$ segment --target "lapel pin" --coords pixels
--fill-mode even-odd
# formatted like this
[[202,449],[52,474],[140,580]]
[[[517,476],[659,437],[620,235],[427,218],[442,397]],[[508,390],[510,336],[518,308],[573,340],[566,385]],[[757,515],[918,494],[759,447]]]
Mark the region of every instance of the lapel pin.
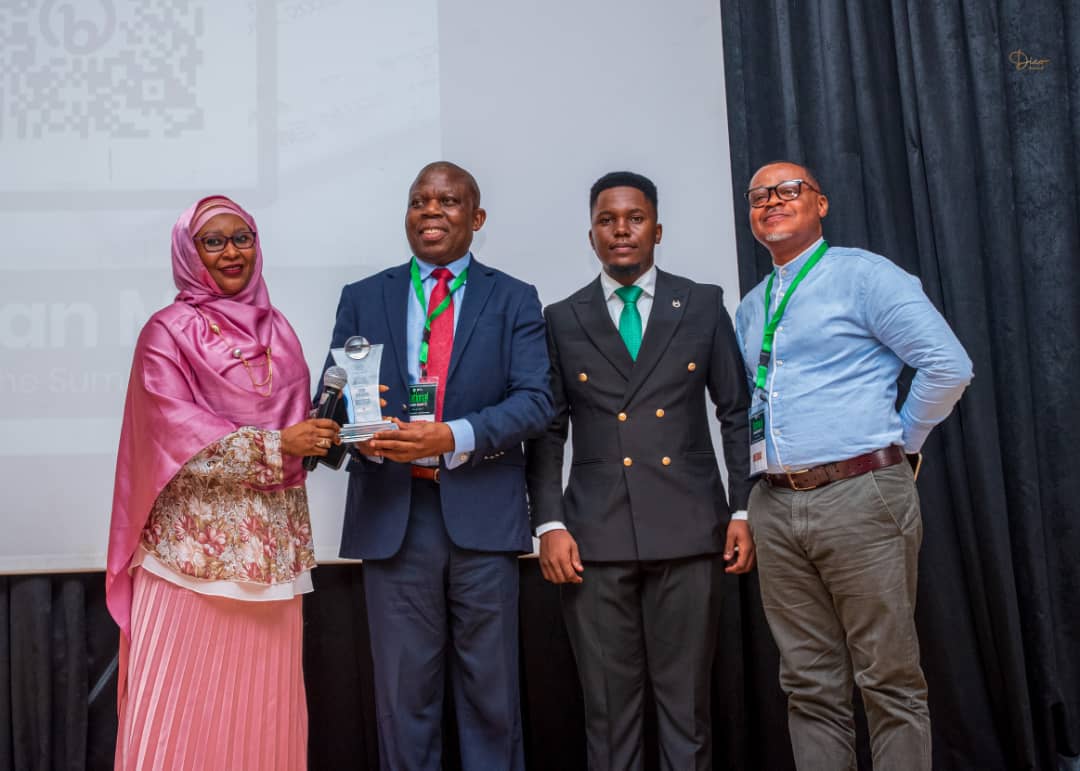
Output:
[[681,306],[681,301],[678,299],[673,299],[672,302],[672,307],[675,308],[680,308]]

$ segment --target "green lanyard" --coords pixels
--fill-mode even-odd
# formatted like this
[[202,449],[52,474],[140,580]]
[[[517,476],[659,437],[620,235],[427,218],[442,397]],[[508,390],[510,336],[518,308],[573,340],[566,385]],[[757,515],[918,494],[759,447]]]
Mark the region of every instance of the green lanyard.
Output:
[[794,292],[808,272],[814,267],[829,247],[827,242],[823,241],[804,264],[790,285],[785,295],[778,305],[771,319],[769,313],[770,301],[775,274],[775,270],[770,274],[765,291],[764,310],[765,318],[762,346],[757,369],[755,383],[755,389],[765,390],[769,364],[771,357],[775,333],[789,301]]
[[[419,353],[419,362],[422,376],[426,377],[430,338],[432,321],[440,315],[449,307],[454,293],[465,283],[468,271],[467,267],[452,280],[449,286],[447,295],[437,307],[428,311],[425,321]],[[417,259],[414,256],[410,264],[411,282],[421,309],[425,308],[427,304],[425,297]]]

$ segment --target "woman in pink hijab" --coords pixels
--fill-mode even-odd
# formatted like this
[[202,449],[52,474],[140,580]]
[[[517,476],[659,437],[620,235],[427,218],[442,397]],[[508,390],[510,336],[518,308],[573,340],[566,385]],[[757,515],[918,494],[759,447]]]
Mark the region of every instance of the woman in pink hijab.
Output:
[[216,195],[200,201],[179,217],[172,234],[172,270],[179,293],[172,304],[154,314],[143,328],[134,355],[118,455],[106,578],[108,607],[121,629],[116,769],[172,768],[286,770],[306,768],[307,714],[301,662],[301,594],[311,590],[310,571],[315,565],[301,456],[325,455],[340,427],[331,420],[308,419],[310,379],[300,344],[288,321],[271,305],[262,274],[262,255],[254,219],[231,200]]

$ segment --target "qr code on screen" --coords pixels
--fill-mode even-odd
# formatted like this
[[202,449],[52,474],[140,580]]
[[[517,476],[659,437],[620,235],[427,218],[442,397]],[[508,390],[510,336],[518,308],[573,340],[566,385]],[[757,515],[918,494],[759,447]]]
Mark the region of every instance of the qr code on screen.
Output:
[[199,103],[198,77],[203,61],[201,46],[206,2],[187,0],[0,0],[0,141],[46,139],[58,136],[106,139],[174,138],[204,128],[204,112]]

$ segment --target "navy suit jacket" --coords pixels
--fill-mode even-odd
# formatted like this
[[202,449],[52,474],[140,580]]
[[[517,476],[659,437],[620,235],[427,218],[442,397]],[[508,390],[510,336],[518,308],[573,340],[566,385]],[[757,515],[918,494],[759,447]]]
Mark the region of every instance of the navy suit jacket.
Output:
[[[461,548],[485,551],[528,551],[532,549],[527,504],[522,441],[543,431],[554,415],[548,375],[549,363],[541,305],[534,287],[478,262],[474,256],[470,264],[466,290],[458,318],[445,393],[443,420],[467,419],[474,429],[476,446],[468,462],[451,470],[442,467],[439,487],[443,516],[450,539]],[[330,348],[342,347],[347,338],[357,334],[384,345],[380,382],[389,387],[384,414],[407,420],[408,384],[406,353],[407,305],[411,289],[409,262],[343,287]],[[410,512],[411,482],[409,465],[387,461],[380,464],[355,455],[348,464],[349,482],[340,555],[347,558],[382,559],[394,556],[403,542]]]

